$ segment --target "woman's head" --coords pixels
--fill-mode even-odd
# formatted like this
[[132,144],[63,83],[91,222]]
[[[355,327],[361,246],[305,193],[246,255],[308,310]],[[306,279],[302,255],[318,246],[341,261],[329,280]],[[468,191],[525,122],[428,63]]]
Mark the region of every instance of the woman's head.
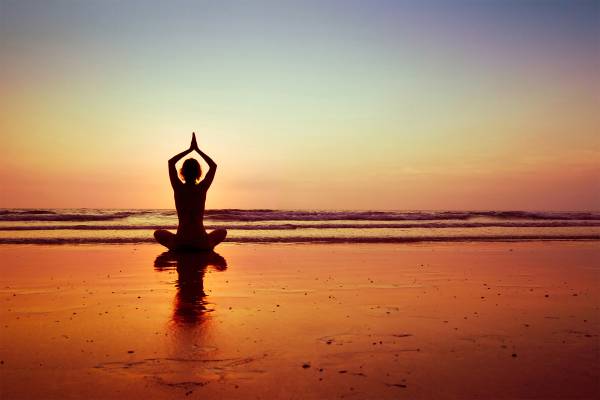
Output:
[[198,161],[192,158],[185,160],[180,170],[180,174],[186,183],[195,183],[200,178],[201,174],[201,167]]

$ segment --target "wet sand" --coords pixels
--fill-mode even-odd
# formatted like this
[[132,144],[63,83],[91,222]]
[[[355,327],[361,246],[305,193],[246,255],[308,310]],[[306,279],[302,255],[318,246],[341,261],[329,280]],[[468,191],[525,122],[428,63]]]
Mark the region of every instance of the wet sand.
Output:
[[516,243],[388,245],[222,245],[217,249],[221,257],[169,256],[158,245],[0,246],[0,399],[107,399],[111,398],[286,399],[421,399],[594,398],[600,394],[600,245],[596,242],[554,242],[550,243]]

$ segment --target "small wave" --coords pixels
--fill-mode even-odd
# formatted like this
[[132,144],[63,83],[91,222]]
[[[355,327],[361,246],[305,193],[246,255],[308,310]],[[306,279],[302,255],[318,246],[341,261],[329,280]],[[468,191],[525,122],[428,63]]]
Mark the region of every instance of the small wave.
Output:
[[207,219],[219,221],[238,221],[243,222],[266,221],[334,221],[338,220],[355,221],[394,221],[466,219],[470,218],[469,213],[457,212],[396,212],[374,211],[297,211],[272,210],[207,210],[205,214]]
[[[112,230],[146,230],[169,229],[177,229],[177,225],[33,225],[29,226],[25,225],[16,225],[14,226],[0,226],[0,231],[38,231],[69,230],[91,230],[95,231]],[[208,229],[216,229],[214,228],[205,227]]]
[[[600,235],[499,235],[497,236],[434,236],[412,237],[289,237],[256,237],[228,238],[225,242],[234,243],[311,243],[348,243],[365,244],[370,243],[374,244],[397,243],[448,242],[512,242],[535,241],[600,241]],[[0,238],[0,244],[60,245],[79,244],[131,244],[156,243],[154,239],[150,237],[144,238],[14,238]]]
[[[378,221],[416,221],[466,221],[476,218],[486,218],[497,221],[517,220],[562,221],[573,221],[577,220],[592,221],[600,221],[600,212],[537,212],[515,211],[313,211],[257,209],[252,210],[230,209],[214,209],[205,211],[206,221],[249,222],[276,221],[305,221],[309,222],[328,221],[363,221],[367,222]],[[37,209],[33,210],[19,209],[1,209],[0,214],[0,221],[39,221],[43,222],[62,221],[71,221],[76,222],[122,220],[129,217],[139,216],[152,218],[157,217],[169,217],[176,218],[176,210],[97,210],[83,209],[55,210]]]
[[[582,227],[600,227],[600,222],[592,221],[545,221],[541,222],[464,222],[450,223],[446,222],[422,223],[371,223],[363,224],[359,223],[341,224],[337,223],[305,224],[268,224],[246,225],[235,224],[209,225],[204,226],[208,230],[222,228],[230,230],[286,230],[309,229],[405,229],[424,228],[428,229],[449,228],[522,228]],[[11,226],[0,226],[0,231],[61,230],[153,230],[162,229],[173,230],[177,229],[177,225],[29,225],[15,225]]]
[[286,211],[266,210],[207,210],[205,215],[207,219],[219,221],[242,221],[246,222],[261,221],[277,221],[281,220],[296,221],[333,221],[337,220],[356,221],[425,221],[448,220],[467,220],[475,218],[488,218],[504,220],[510,219],[547,220],[600,220],[600,213],[586,212],[536,212],[514,211],[467,211],[463,212],[447,211],[419,211],[403,212],[369,211]]
[[519,219],[542,220],[600,220],[600,213],[596,212],[537,212],[515,211],[486,211],[482,212],[473,212],[473,215],[477,216],[504,219]]
[[94,213],[90,212],[70,213],[45,212],[39,211],[11,211],[11,212],[0,214],[0,221],[21,221],[25,222],[40,221],[75,221],[105,221],[123,219],[133,215],[146,214],[150,213],[150,211],[130,211],[108,212],[102,212]]
[[37,210],[0,210],[0,216],[7,215],[40,215],[55,214],[55,212],[54,211],[39,209],[35,209]]

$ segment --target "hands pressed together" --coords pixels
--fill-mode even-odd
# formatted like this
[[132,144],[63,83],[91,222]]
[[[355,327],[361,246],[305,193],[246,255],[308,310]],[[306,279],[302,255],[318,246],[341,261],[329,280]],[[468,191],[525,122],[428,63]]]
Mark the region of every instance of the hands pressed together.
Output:
[[193,151],[196,151],[208,165],[213,172],[216,164],[209,156],[199,149],[194,132],[192,135],[192,140],[189,148],[178,154],[172,157],[169,161],[169,164],[173,169],[175,177],[177,175],[174,165],[182,158]]
[[190,146],[190,150],[195,150],[199,152],[200,151],[197,144],[195,133],[193,131],[192,136],[192,140]]

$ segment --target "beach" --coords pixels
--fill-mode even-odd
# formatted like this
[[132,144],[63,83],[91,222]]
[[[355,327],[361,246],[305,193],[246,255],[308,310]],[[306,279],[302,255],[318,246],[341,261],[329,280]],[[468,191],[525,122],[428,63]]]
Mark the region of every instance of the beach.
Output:
[[600,161],[600,0],[204,1],[0,0],[0,65],[2,158],[0,164],[0,400],[247,400],[600,400]]
[[218,398],[223,399],[312,399],[335,398],[375,399],[513,399],[591,399],[600,395],[600,312],[600,248],[597,241],[501,242],[497,243],[329,244],[221,244],[214,255],[171,255],[157,244],[1,245],[0,392],[2,399]]

